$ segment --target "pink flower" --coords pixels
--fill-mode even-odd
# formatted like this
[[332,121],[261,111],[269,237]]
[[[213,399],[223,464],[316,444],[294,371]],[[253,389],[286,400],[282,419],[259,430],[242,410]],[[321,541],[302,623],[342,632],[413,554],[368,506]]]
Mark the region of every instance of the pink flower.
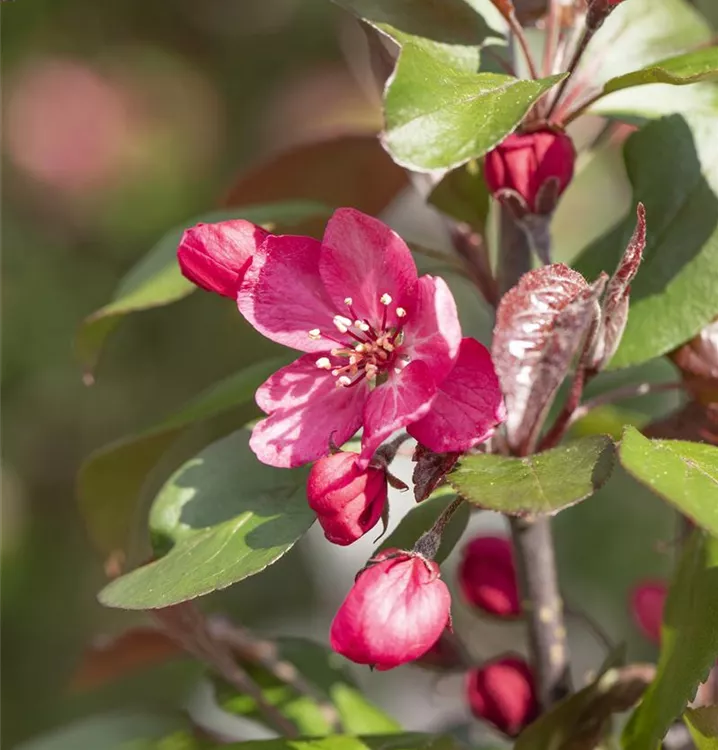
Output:
[[[238,293],[239,310],[257,330],[278,343],[307,353],[272,376],[257,390],[256,402],[269,416],[255,427],[249,444],[262,462],[279,467],[295,467],[326,455],[330,441],[340,445],[363,427],[362,448],[358,466],[366,469],[377,447],[395,431],[413,424],[414,433],[428,449],[463,451],[488,437],[505,412],[489,353],[477,342],[463,343],[454,300],[443,279],[427,276],[419,278],[410,251],[402,239],[383,223],[352,209],[338,209],[328,223],[322,242],[306,237],[269,235],[256,250]],[[449,379],[458,357],[461,366]]]
[[360,573],[332,622],[329,639],[333,649],[356,663],[372,665],[381,670],[387,670],[414,660],[426,653],[439,639],[450,617],[450,593],[441,579],[438,565],[415,554],[390,548],[376,556],[368,568]]
[[540,204],[541,192],[551,181],[556,183],[554,199],[563,193],[573,176],[576,153],[570,137],[561,130],[544,129],[526,133],[514,133],[510,135],[486,156],[484,166],[485,179],[491,193],[500,199],[504,191],[518,194],[525,204],[529,213],[538,214],[546,212]]
[[370,467],[362,471],[357,465],[358,454],[351,452],[342,452],[319,459],[312,467],[307,482],[307,495],[310,507],[314,510],[328,540],[339,545],[349,545],[373,528],[381,517],[387,502],[388,490],[386,473],[383,469]]
[[183,275],[199,287],[234,299],[255,252],[269,234],[262,228],[244,220],[230,220],[211,224],[200,223],[184,232],[177,251],[179,264]]
[[631,593],[631,611],[635,622],[646,638],[657,644],[660,640],[663,611],[667,594],[667,584],[662,581],[646,581],[635,586]]
[[534,679],[530,668],[524,660],[518,657],[507,656],[495,660],[470,671],[467,676],[466,686],[467,698],[473,714],[478,718],[494,725],[497,729],[510,737],[515,737],[539,715],[539,708]]
[[502,537],[485,536],[476,538],[465,547],[458,574],[460,587],[464,596],[469,603],[499,617],[517,617],[521,615],[521,609],[514,558],[510,541]]

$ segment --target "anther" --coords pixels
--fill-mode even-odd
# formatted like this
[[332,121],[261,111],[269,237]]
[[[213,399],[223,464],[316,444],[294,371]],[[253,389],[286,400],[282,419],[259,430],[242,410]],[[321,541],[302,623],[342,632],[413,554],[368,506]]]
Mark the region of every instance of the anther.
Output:
[[317,359],[315,364],[319,369],[323,369],[327,370],[331,369],[331,363],[328,357],[322,357]]
[[346,297],[344,300],[344,304],[348,306],[351,306],[353,303],[353,298],[351,297]]
[[333,322],[336,328],[342,333],[346,333],[352,325],[352,321],[346,317],[339,315],[333,317]]
[[396,312],[397,317],[401,318],[405,317],[407,313],[405,309],[401,307],[397,307],[395,312]]
[[317,340],[320,339],[321,335],[320,329],[316,328],[315,329],[311,329],[308,333],[309,338],[313,340]]
[[365,322],[363,321],[357,320],[355,321],[354,322],[354,326],[363,332],[367,332],[370,330],[370,326]]
[[380,298],[380,302],[381,304],[386,306],[390,305],[392,301],[392,297],[387,293],[384,293]]
[[365,345],[360,343],[354,347],[355,351],[359,353],[363,353],[366,349]]
[[351,384],[351,378],[345,375],[338,378],[337,383],[342,386],[347,386]]

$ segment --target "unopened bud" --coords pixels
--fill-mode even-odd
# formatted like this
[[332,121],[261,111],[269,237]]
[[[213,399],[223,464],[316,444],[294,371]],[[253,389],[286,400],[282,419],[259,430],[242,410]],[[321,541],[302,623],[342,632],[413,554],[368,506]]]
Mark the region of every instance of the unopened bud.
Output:
[[635,586],[631,592],[630,601],[631,613],[635,622],[645,637],[656,644],[660,642],[661,627],[667,591],[666,583],[662,581],[646,581]]
[[360,455],[352,452],[340,452],[318,460],[311,469],[307,482],[307,495],[310,507],[314,510],[328,540],[333,543],[344,546],[352,543],[372,529],[380,519],[385,508],[388,494],[386,470],[370,466],[364,470],[358,469],[356,462]]
[[354,662],[373,666],[380,670],[387,670],[415,660],[424,654],[436,643],[449,621],[451,600],[447,586],[441,579],[438,565],[415,554],[397,549],[388,549],[378,554],[359,575],[333,620],[330,631],[330,642],[333,649]]
[[706,405],[718,403],[718,318],[702,330],[698,335],[668,355],[680,371],[686,386],[696,400]]
[[527,663],[519,657],[506,656],[484,664],[468,673],[466,685],[468,703],[474,716],[491,724],[509,737],[515,737],[539,715],[539,707],[533,675]]
[[504,618],[514,618],[521,615],[521,609],[513,551],[510,541],[504,537],[490,536],[482,536],[474,539],[464,549],[458,573],[460,588],[467,602],[492,615]]
[[555,209],[558,198],[564,191],[573,177],[576,154],[571,138],[563,131],[546,128],[531,132],[510,134],[495,148],[485,156],[484,171],[487,186],[494,197],[501,201],[517,199],[515,210],[520,213],[544,215],[549,214]]

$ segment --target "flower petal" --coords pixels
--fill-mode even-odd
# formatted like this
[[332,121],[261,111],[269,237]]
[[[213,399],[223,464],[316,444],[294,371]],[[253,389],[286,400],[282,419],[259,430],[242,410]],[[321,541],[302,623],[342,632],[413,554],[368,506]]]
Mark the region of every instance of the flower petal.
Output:
[[408,308],[403,327],[405,338],[405,349],[411,361],[418,360],[426,362],[436,383],[440,383],[450,372],[456,359],[461,341],[461,328],[453,295],[443,279],[424,274],[418,281],[413,302]]
[[429,409],[436,392],[436,385],[433,379],[428,365],[421,361],[415,361],[406,366],[399,374],[390,376],[386,382],[371,392],[364,408],[363,421],[362,450],[357,465],[361,468],[366,468],[379,445],[394,432],[423,417]]
[[[256,254],[238,293],[237,300],[240,311],[258,331],[275,342],[306,352],[326,351],[336,344],[332,341],[321,336],[326,333],[331,335],[337,333],[332,321],[337,311],[324,290],[318,268],[321,246],[319,242],[309,237],[285,235],[269,237]],[[309,331],[318,331],[311,338]]]
[[270,415],[254,427],[249,445],[260,460],[269,465],[286,468],[295,467],[320,458],[329,452],[330,439],[340,445],[350,438],[361,425],[362,411],[368,392],[366,381],[352,387],[337,387],[335,378],[327,371],[316,367],[317,354],[307,354],[273,374],[256,392],[257,405]]
[[238,288],[254,254],[269,234],[261,227],[244,220],[229,220],[210,224],[201,223],[185,231],[177,249],[178,261],[183,275],[199,287],[227,297],[235,298]]
[[488,349],[473,338],[463,338],[456,363],[452,371],[440,385],[436,396],[427,415],[407,427],[409,434],[426,447],[437,453],[462,452],[486,440],[493,434],[495,427],[505,419],[506,411],[498,380]]
[[[411,299],[417,279],[416,267],[407,244],[392,230],[380,221],[351,208],[343,208],[337,210],[328,222],[322,242],[323,249],[319,266],[321,275],[327,290],[335,304],[345,311],[345,299],[351,298],[353,308],[360,318],[365,318],[374,325],[379,324],[386,311],[388,325],[397,325],[396,306],[405,307]],[[391,299],[388,305],[381,304],[380,298],[387,293]]]

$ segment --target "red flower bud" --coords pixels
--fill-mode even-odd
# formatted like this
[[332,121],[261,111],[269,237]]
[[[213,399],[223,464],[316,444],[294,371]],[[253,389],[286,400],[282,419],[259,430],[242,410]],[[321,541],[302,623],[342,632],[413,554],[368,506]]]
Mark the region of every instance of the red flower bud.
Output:
[[667,595],[667,587],[664,581],[647,581],[635,586],[631,594],[631,612],[635,622],[646,638],[655,643],[659,643],[664,606]]
[[372,665],[381,670],[388,670],[416,659],[428,651],[440,637],[450,618],[450,595],[447,587],[441,579],[438,564],[414,554],[396,549],[382,551],[359,575],[333,620],[330,631],[330,643],[334,650],[356,663]]
[[511,134],[485,157],[484,172],[487,185],[491,193],[498,199],[509,196],[521,198],[526,212],[532,214],[546,214],[552,212],[558,198],[564,191],[572,179],[576,155],[571,138],[563,131],[544,129],[531,132]]
[[527,663],[519,657],[505,656],[470,671],[467,676],[466,687],[468,701],[472,712],[476,717],[493,725],[500,731],[511,737],[515,737],[539,715],[539,707],[533,675]]
[[234,299],[254,253],[268,235],[264,229],[244,220],[231,220],[208,224],[201,223],[185,231],[177,250],[178,260],[182,274],[192,282],[201,288]]
[[328,540],[339,545],[349,545],[373,528],[381,517],[386,505],[388,493],[386,471],[371,467],[361,471],[356,464],[359,454],[351,452],[341,452],[320,459],[312,466],[307,483],[307,495],[310,507],[314,510]]
[[521,609],[514,558],[510,541],[502,537],[485,536],[476,538],[465,547],[459,569],[459,584],[465,599],[471,604],[493,615],[501,617],[517,617],[521,615]]

